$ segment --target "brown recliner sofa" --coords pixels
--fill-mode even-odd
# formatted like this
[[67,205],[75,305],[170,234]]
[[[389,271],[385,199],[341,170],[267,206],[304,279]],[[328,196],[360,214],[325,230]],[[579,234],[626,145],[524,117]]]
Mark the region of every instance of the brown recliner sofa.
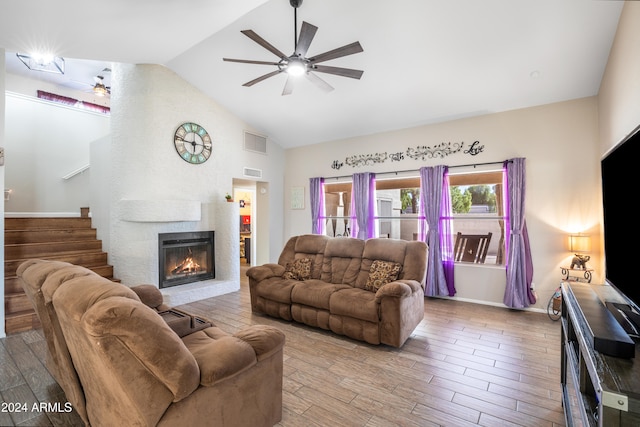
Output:
[[144,304],[131,288],[104,278],[85,268],[58,261],[30,260],[19,265],[17,274],[41,321],[49,352],[47,366],[86,425],[101,426],[125,425],[130,426],[272,426],[281,420],[284,333],[270,326],[253,325],[230,336],[213,325],[181,337],[169,325],[157,310],[166,308],[149,297],[150,288],[137,290],[147,299]]
[[427,257],[427,248],[424,242],[380,238],[364,240],[341,237],[332,238],[320,235],[293,236],[286,244],[276,264],[267,264],[250,268],[246,273],[249,278],[251,302],[253,312],[302,323],[327,330],[372,344],[385,344],[400,348],[424,317],[424,285]]

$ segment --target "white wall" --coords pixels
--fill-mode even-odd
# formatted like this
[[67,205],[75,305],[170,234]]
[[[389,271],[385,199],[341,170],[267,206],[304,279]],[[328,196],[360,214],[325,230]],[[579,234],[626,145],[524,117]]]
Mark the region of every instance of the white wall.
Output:
[[640,2],[628,1],[624,3],[616,34],[598,96],[600,139],[600,154],[604,154],[619,142],[640,124],[640,54],[640,28],[638,24],[640,20]]
[[[309,178],[316,176],[329,177],[367,171],[378,172],[415,169],[424,166],[443,164],[450,166],[500,161],[515,157],[525,157],[527,170],[526,216],[531,242],[534,267],[534,281],[539,298],[534,307],[545,310],[548,300],[560,282],[561,276],[559,266],[567,263],[571,256],[565,241],[569,233],[580,231],[595,235],[594,247],[598,247],[600,209],[599,200],[599,170],[593,167],[599,159],[596,97],[590,97],[573,101],[489,115],[308,146],[287,151],[287,168],[285,172],[285,203],[289,203],[290,187],[305,186],[305,210],[285,209],[285,233],[286,237],[310,232],[309,189]],[[424,145],[433,147],[443,142],[464,142],[468,144],[477,140],[484,148],[480,154],[473,156],[462,151],[444,158],[413,160],[405,156],[404,160],[359,167],[344,166],[338,170],[331,169],[333,160],[344,161],[347,156],[382,152],[393,153]],[[504,268],[457,265],[455,270],[457,297],[492,304],[502,304],[505,282]],[[599,265],[599,254],[592,254],[592,265]],[[598,281],[603,271],[597,270],[594,279]]]
[[31,214],[52,215],[71,214],[80,215],[80,208],[89,206],[89,191],[90,169],[66,180],[62,177],[89,164],[89,148],[92,141],[110,134],[110,119],[107,115],[76,109],[16,93],[6,93],[6,153],[5,188],[11,190],[10,199],[5,204],[5,213],[13,215]]
[[[0,271],[0,280],[3,285],[3,291],[0,295],[0,339],[6,335],[4,317],[5,313],[4,302],[4,267]],[[5,97],[0,96],[0,147],[5,147]],[[5,93],[5,50],[0,46],[0,94]],[[5,167],[0,165],[0,183],[4,189],[5,187]],[[2,244],[3,249],[4,247],[4,220],[0,226],[0,241]],[[0,264],[4,266],[4,249],[0,255]],[[4,219],[4,217],[5,208],[3,203],[3,207],[0,211]]]
[[[210,217],[219,203],[225,203],[224,194],[232,192],[233,178],[242,178],[243,166],[263,170],[262,181],[269,183],[269,232],[265,240],[270,243],[269,254],[258,254],[264,259],[279,255],[282,247],[282,187],[283,153],[281,148],[269,141],[266,155],[250,152],[243,149],[244,130],[255,131],[167,68],[155,65],[138,65],[114,64],[112,75],[112,111],[110,143],[102,142],[96,143],[95,152],[98,157],[90,159],[104,175],[91,184],[98,187],[109,188],[109,199],[96,201],[92,205],[109,206],[108,221],[104,219],[105,212],[93,211],[94,218],[102,224],[109,223],[108,251],[117,277],[127,284],[144,283],[157,284],[157,233],[216,229],[216,224],[226,224]],[[187,163],[177,154],[174,144],[174,131],[183,122],[196,122],[208,130],[213,142],[212,154],[207,162],[197,165]],[[153,204],[154,214],[160,214],[158,210],[168,209],[167,216],[172,216],[177,209],[196,204],[202,217],[192,218],[188,215],[183,219],[132,220],[131,202],[166,201],[158,207]],[[216,266],[216,277],[226,278],[236,273],[225,271],[227,266]],[[216,246],[216,251],[237,251],[237,247]],[[239,254],[234,254],[234,259],[239,269]],[[239,219],[237,215],[232,220],[237,228]],[[239,234],[235,233],[235,243],[239,243]],[[103,144],[110,146],[107,153]]]

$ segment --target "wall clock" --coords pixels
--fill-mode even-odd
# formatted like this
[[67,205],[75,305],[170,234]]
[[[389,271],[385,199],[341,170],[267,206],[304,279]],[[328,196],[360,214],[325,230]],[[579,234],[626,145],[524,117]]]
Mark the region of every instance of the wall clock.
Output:
[[210,157],[212,149],[212,142],[210,137],[206,130],[201,126],[197,124],[189,122],[185,122],[178,127],[175,133],[174,142],[176,150],[182,159],[192,164],[200,164],[205,162]]

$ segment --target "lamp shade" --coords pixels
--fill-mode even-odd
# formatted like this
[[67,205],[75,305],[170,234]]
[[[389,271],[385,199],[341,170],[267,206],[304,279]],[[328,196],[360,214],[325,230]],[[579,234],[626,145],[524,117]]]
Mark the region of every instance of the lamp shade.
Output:
[[590,252],[591,248],[591,241],[590,236],[586,235],[570,235],[569,241],[570,245],[570,252]]

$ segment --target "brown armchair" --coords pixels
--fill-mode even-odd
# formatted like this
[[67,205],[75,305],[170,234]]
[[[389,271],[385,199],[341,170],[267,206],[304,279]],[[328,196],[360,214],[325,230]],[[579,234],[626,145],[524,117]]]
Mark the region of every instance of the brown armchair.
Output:
[[128,287],[104,278],[84,268],[61,262],[30,260],[19,266],[17,273],[41,320],[51,357],[48,366],[87,426],[185,426],[190,425],[271,426],[281,420],[284,333],[270,326],[254,325],[230,335],[213,326],[180,337],[163,319],[158,311],[142,303],[138,295]]

